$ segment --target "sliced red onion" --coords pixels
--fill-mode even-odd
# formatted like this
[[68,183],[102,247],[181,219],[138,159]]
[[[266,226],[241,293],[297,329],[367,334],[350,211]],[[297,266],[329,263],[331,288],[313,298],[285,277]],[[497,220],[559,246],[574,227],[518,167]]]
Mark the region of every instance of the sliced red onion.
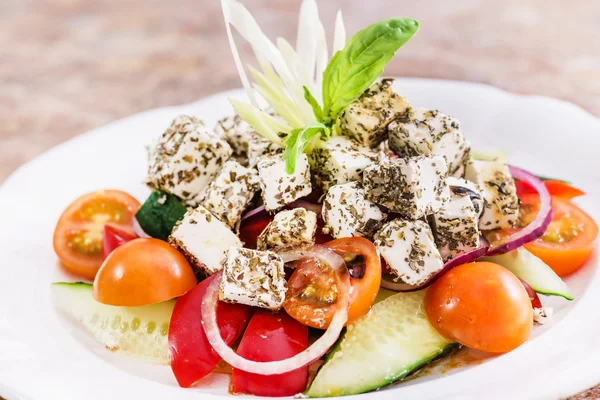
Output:
[[318,215],[320,215],[322,209],[322,205],[317,203],[313,203],[303,199],[300,199],[293,202],[286,206],[287,208],[292,209],[299,208],[303,208],[307,210],[315,212]]
[[213,280],[207,288],[202,304],[202,323],[207,339],[215,351],[229,364],[233,367],[247,372],[262,375],[274,375],[289,372],[309,364],[323,356],[338,339],[348,318],[348,313],[350,290],[350,284],[349,275],[343,258],[332,250],[324,246],[315,245],[307,256],[313,256],[328,264],[336,273],[339,295],[338,307],[329,326],[323,335],[304,351],[292,357],[280,361],[262,362],[251,361],[236,354],[222,339],[217,322],[216,309],[219,298],[219,287],[221,279],[220,275]]
[[297,245],[293,246],[285,247],[274,250],[283,260],[285,264],[307,257],[312,250],[316,246],[310,245]]
[[448,260],[440,270],[421,285],[414,286],[401,282],[394,282],[392,276],[383,274],[381,282],[381,287],[398,292],[409,292],[421,290],[426,288],[436,281],[440,277],[454,267],[477,260],[487,254],[489,249],[489,245],[482,241],[482,246],[469,252],[460,255],[452,259]]
[[504,238],[498,243],[493,245],[488,254],[491,256],[506,253],[522,246],[538,238],[544,234],[552,219],[552,207],[550,194],[543,182],[536,176],[522,169],[513,166],[509,166],[513,178],[526,182],[538,192],[540,199],[540,207],[534,220],[524,228],[517,231],[511,235]]
[[251,218],[258,215],[266,214],[268,212],[267,211],[263,205],[260,206],[255,208],[247,212],[242,216],[241,221]]
[[134,216],[132,225],[134,233],[139,237],[142,238],[151,238],[151,236],[144,232],[136,218]]

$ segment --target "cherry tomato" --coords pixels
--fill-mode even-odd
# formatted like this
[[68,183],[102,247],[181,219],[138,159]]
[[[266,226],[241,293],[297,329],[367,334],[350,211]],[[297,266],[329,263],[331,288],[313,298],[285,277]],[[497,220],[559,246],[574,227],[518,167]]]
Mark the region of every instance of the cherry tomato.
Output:
[[[237,353],[247,359],[260,362],[277,361],[291,357],[305,350],[308,346],[308,328],[295,320],[282,311],[275,313],[262,309],[254,313],[238,347]],[[267,376],[250,373],[233,368],[231,387],[233,393],[238,394],[244,393],[259,396],[277,397],[290,396],[303,392],[306,388],[308,376],[308,365],[283,374]]]
[[133,235],[132,221],[135,214],[140,207],[140,203],[135,198],[124,192],[116,190],[104,190],[86,194],[80,197],[67,207],[59,219],[54,232],[53,241],[54,249],[63,267],[70,272],[79,276],[90,279],[94,278],[103,261],[102,246],[104,225],[108,223]]
[[[199,380],[212,372],[222,359],[214,350],[206,337],[202,324],[202,318],[201,305],[207,288],[213,277],[209,277],[182,296],[177,299],[170,321],[168,339],[171,368],[178,382],[181,387],[190,387]],[[248,323],[253,311],[251,307],[244,305],[219,302],[217,306],[217,321],[222,338],[230,345],[237,340]]]
[[137,238],[138,236],[110,225],[104,225],[104,231],[102,247],[102,255],[105,260],[111,252],[118,247],[124,243],[132,240]]
[[[288,314],[303,324],[320,329],[326,329],[336,311],[337,295],[337,288],[334,270],[307,258],[300,262],[288,282],[288,290],[284,304],[284,308]],[[381,262],[376,248],[369,240],[359,237],[353,237],[334,240],[325,244],[344,258],[350,270],[352,287],[349,312],[348,323],[352,322],[364,315],[369,311],[378,293],[381,281]]]
[[[551,180],[545,180],[544,184],[548,190],[551,196],[561,198],[566,200],[570,200],[576,197],[584,195],[586,193],[579,189],[574,187],[567,183],[561,181]],[[532,194],[537,194],[536,190],[526,182],[522,181],[516,181],[515,184],[517,189],[517,193],[519,197],[520,197]]]
[[508,270],[497,264],[486,262],[474,262],[455,267],[442,276],[428,289],[425,299],[425,306],[429,321],[443,336],[473,349],[495,353],[501,353],[511,351],[526,341],[530,337],[533,321],[531,300],[519,279]]
[[169,244],[159,239],[138,238],[121,245],[111,253],[102,265],[94,281],[93,288],[93,297],[101,303],[118,306],[140,306],[165,301],[182,295],[195,286],[197,282],[195,275],[190,265],[183,255]]
[[[525,245],[525,248],[538,257],[548,265],[560,276],[565,276],[577,270],[585,264],[594,249],[599,230],[597,225],[591,217],[577,206],[567,200],[552,196],[552,206],[553,210],[552,221],[543,236]],[[525,227],[534,219],[539,207],[539,196],[532,194],[521,196],[521,207],[519,213],[518,229]],[[516,229],[493,232],[493,237],[501,237],[512,233]]]

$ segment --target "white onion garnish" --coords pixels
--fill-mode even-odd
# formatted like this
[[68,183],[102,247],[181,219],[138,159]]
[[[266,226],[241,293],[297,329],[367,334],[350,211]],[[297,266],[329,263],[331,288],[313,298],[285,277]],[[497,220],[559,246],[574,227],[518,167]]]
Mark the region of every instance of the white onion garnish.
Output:
[[283,360],[266,362],[251,361],[240,356],[223,341],[218,327],[216,311],[219,298],[219,289],[222,271],[212,281],[207,288],[202,304],[202,323],[207,339],[215,351],[220,355],[222,359],[233,367],[246,372],[262,375],[275,375],[292,371],[309,364],[324,355],[337,340],[348,318],[348,313],[350,290],[350,284],[349,275],[343,258],[332,250],[324,246],[315,245],[307,256],[315,257],[327,264],[335,271],[339,292],[339,300],[337,304],[337,309],[328,328],[322,336],[304,351],[292,357]]
[[140,238],[151,238],[151,236],[144,232],[137,219],[137,218],[134,217],[133,220],[132,225],[134,233]]
[[491,256],[506,253],[522,246],[538,238],[544,234],[552,219],[552,210],[551,197],[544,183],[536,176],[522,169],[512,166],[508,166],[513,178],[526,182],[538,192],[540,199],[540,207],[534,220],[524,228],[517,231],[511,235],[502,239],[499,243],[494,244],[487,255]]

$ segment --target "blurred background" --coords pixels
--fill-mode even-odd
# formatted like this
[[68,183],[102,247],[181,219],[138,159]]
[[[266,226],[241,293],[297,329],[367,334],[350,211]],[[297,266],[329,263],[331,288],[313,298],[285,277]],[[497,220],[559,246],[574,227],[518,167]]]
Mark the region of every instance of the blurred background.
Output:
[[[241,86],[229,50],[218,0],[0,0],[0,179],[0,183],[18,166],[51,147],[74,136],[117,119],[150,108],[191,102],[212,93]],[[386,70],[386,75],[436,78],[482,82],[513,92],[551,96],[573,102],[600,117],[600,0],[464,0],[457,2],[434,0],[319,0],[322,20],[332,28],[337,9],[342,8],[349,35],[369,23],[392,16],[406,16],[421,20],[421,30]],[[246,4],[270,36],[283,36],[294,42],[299,0],[246,0]],[[600,398],[600,387],[575,398]],[[248,44],[240,47],[244,56],[251,54]]]
[[[71,137],[119,118],[147,109],[190,102],[215,92],[241,86],[229,50],[218,0],[0,0],[0,182],[21,164],[47,149]],[[421,21],[421,31],[400,53],[386,71],[387,75],[426,77],[483,82],[514,92],[552,96],[576,103],[596,115],[600,113],[600,0],[462,0],[458,2],[435,0],[320,0],[321,18],[332,27],[337,8],[342,8],[348,32],[353,33],[364,25],[393,15],[413,17]],[[247,5],[270,36],[280,35],[294,41],[299,0],[246,0]],[[244,54],[249,55],[249,45],[240,47]]]

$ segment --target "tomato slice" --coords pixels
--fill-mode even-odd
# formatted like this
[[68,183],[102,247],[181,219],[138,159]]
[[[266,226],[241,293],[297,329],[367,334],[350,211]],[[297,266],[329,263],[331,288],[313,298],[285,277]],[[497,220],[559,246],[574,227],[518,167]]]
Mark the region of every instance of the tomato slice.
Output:
[[[237,353],[247,359],[260,362],[277,361],[291,357],[305,350],[308,346],[308,328],[295,320],[282,311],[275,313],[261,309],[254,313],[238,347]],[[308,365],[296,370],[282,374],[266,376],[246,372],[235,368],[233,369],[231,390],[235,394],[248,394],[272,397],[291,396],[303,392],[306,388],[308,376]]]
[[62,266],[73,274],[90,279],[94,278],[103,261],[102,245],[103,241],[103,233],[105,224],[109,224],[133,235],[132,221],[135,214],[140,207],[140,203],[135,198],[124,192],[116,190],[104,190],[86,194],[80,197],[67,207],[59,219],[54,232],[53,241],[53,246]]
[[110,225],[105,225],[103,238],[102,249],[103,258],[106,259],[111,252],[121,245],[138,237],[136,234],[133,234]]
[[[541,259],[555,271],[560,276],[568,275],[582,267],[589,258],[594,249],[599,230],[594,220],[580,208],[567,200],[553,197],[552,202],[553,212],[552,221],[543,236],[525,245],[528,250]],[[522,196],[519,223],[524,226],[530,222],[539,207],[539,201],[537,196]]]
[[[189,387],[212,372],[222,358],[217,354],[209,343],[202,326],[202,318],[201,305],[207,288],[213,277],[209,277],[201,282],[186,294],[178,298],[171,317],[168,338],[171,368],[179,385],[183,387]],[[217,320],[222,338],[230,345],[237,340],[248,323],[253,311],[251,307],[245,305],[220,302],[217,306]]]
[[532,303],[524,286],[516,276],[502,266],[487,262],[474,262],[455,267],[442,276],[426,290],[425,307],[429,322],[443,335],[451,340],[477,350],[496,353],[509,352],[529,339],[533,323]]
[[94,280],[93,291],[94,299],[102,303],[117,306],[141,306],[165,301],[184,294],[196,285],[197,280],[193,270],[189,263],[182,254],[169,244],[161,240],[152,238],[137,238],[122,245],[113,251],[103,263]]
[[[326,329],[335,313],[338,292],[334,273],[332,269],[312,259],[303,259],[298,265],[288,282],[288,291],[284,304],[284,308],[290,316],[304,324],[315,328]],[[352,322],[367,313],[370,309],[378,293],[381,281],[381,262],[376,247],[367,239],[360,237],[338,239],[324,244],[344,257],[351,273],[351,283],[352,287],[349,312],[348,323]]]
[[[586,193],[576,188],[567,183],[561,181],[551,180],[545,180],[544,184],[548,190],[551,196],[561,198],[566,200],[570,200],[576,197],[584,195]],[[531,186],[527,183],[523,181],[516,181],[515,184],[517,189],[517,193],[519,197],[533,194],[537,194],[537,191]]]

